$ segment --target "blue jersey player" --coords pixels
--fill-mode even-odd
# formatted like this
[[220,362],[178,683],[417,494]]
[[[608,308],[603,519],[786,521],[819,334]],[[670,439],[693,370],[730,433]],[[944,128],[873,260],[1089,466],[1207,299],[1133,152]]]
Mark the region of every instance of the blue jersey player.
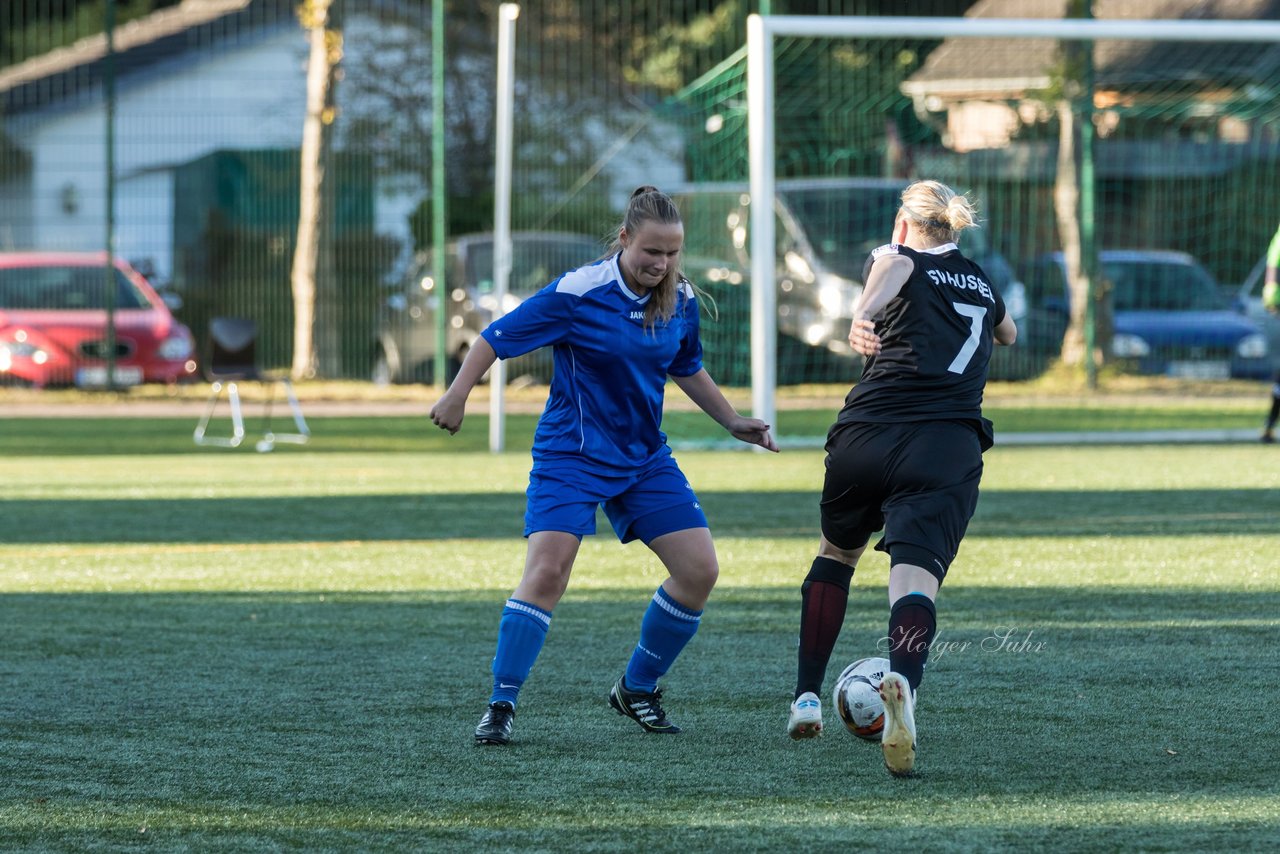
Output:
[[702,611],[718,576],[718,562],[705,515],[690,484],[677,466],[660,428],[666,380],[669,376],[697,405],[739,440],[777,451],[768,423],[738,414],[702,366],[697,296],[679,271],[684,228],[678,210],[668,196],[647,185],[634,191],[611,250],[603,260],[563,275],[481,332],[450,387],[430,411],[432,422],[453,434],[460,428],[469,392],[497,358],[511,358],[548,345],[553,348],[554,370],[549,397],[535,433],[524,530],[528,543],[523,576],[507,602],[500,620],[490,703],[474,734],[476,744],[501,745],[510,741],[518,694],[542,649],[554,608],[565,591],[582,536],[595,533],[595,513],[601,505],[622,543],[640,539],[658,556],[670,575],[654,594],[641,621],[639,640],[624,673],[608,692],[610,706],[651,733],[679,733],[662,708],[658,682],[697,631]]
[[822,734],[821,683],[842,624],[854,568],[875,532],[884,531],[876,548],[890,554],[888,634],[885,639],[890,667],[879,688],[885,711],[881,743],[885,766],[896,777],[912,773],[916,751],[914,699],[936,630],[936,596],[976,507],[984,450],[992,445],[991,425],[980,413],[992,345],[1014,343],[1018,330],[985,272],[961,253],[955,242],[959,231],[976,224],[969,201],[936,181],[920,181],[905,188],[893,225],[892,242],[873,251],[849,336],[851,347],[867,361],[828,435],[825,478],[820,506],[821,531],[818,553],[803,584],[797,683],[787,727],[792,739],[810,738]]

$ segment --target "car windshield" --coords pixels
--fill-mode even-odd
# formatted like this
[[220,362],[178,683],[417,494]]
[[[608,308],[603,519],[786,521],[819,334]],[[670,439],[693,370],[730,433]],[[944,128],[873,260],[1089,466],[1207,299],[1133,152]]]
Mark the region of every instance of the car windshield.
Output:
[[[603,252],[602,244],[586,236],[579,238],[513,239],[512,252],[512,267],[508,285],[509,292],[517,296],[526,297],[533,294],[561,275],[596,260]],[[492,241],[474,243],[467,255],[467,281],[474,282],[479,293],[488,293],[493,290],[494,265]]]
[[1194,264],[1143,260],[1145,261],[1103,261],[1104,276],[1111,283],[1114,309],[1122,311],[1210,311],[1224,308],[1223,300],[1213,279],[1205,270]]
[[[787,189],[778,191],[810,240],[817,257],[827,269],[845,278],[860,282],[869,252],[890,241],[894,219],[901,203],[901,187],[837,187],[806,189]],[[983,267],[999,289],[1014,277],[1003,258],[990,251],[981,229],[966,229],[958,240],[962,251]]]
[[[51,266],[0,268],[0,309],[21,310],[101,310],[106,308],[106,293],[103,268],[95,266],[57,265]],[[136,309],[152,307],[145,295],[117,268],[113,272],[115,281],[114,308],[119,309]]]
[[861,279],[863,266],[869,253],[877,247],[889,241],[894,218],[900,203],[901,189],[890,187],[825,187],[812,189],[786,189],[778,193],[799,222],[819,259],[827,268],[838,275],[855,281]]

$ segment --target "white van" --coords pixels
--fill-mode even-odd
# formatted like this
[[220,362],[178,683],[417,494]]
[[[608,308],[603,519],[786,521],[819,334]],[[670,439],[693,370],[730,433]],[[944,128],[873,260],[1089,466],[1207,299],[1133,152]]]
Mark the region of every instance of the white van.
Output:
[[[847,338],[854,303],[862,288],[863,267],[871,250],[890,241],[893,220],[908,180],[888,178],[778,179],[775,189],[779,334],[811,347],[818,347],[843,356],[850,354]],[[685,269],[698,285],[707,285],[736,303],[740,298],[725,288],[714,289],[719,282],[741,286],[742,296],[748,299],[750,195],[747,183],[703,183],[680,186],[671,191],[685,222]],[[1017,322],[1027,314],[1025,289],[1004,257],[990,249],[983,229],[968,229],[962,237],[962,249],[985,270]]]

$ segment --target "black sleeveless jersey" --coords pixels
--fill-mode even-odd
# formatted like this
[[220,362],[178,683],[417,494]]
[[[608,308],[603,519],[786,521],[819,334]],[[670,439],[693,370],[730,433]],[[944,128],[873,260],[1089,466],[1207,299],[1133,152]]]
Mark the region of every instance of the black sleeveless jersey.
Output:
[[983,446],[990,446],[990,425],[981,416],[981,406],[993,341],[993,328],[1005,318],[1005,305],[983,270],[950,243],[925,252],[890,243],[873,251],[866,265],[885,255],[900,254],[913,260],[915,268],[899,293],[873,320],[881,340],[881,353],[867,360],[860,380],[849,393],[836,422],[905,422],[946,419],[974,421],[984,435]]

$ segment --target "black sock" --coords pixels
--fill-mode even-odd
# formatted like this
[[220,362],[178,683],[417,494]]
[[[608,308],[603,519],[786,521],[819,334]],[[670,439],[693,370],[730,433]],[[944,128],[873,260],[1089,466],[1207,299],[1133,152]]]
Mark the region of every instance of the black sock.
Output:
[[823,557],[816,557],[802,587],[802,607],[796,697],[806,692],[821,693],[826,668],[842,627],[847,605],[849,586],[854,572],[853,568],[839,561]]
[[930,647],[936,630],[936,609],[932,600],[920,593],[911,593],[896,601],[891,609],[889,624],[890,669],[906,678],[914,692],[921,682]]
[[1266,431],[1269,432],[1273,430],[1280,419],[1280,393],[1276,393],[1280,388],[1280,380],[1278,380],[1272,391],[1272,399],[1270,411],[1266,423]]

